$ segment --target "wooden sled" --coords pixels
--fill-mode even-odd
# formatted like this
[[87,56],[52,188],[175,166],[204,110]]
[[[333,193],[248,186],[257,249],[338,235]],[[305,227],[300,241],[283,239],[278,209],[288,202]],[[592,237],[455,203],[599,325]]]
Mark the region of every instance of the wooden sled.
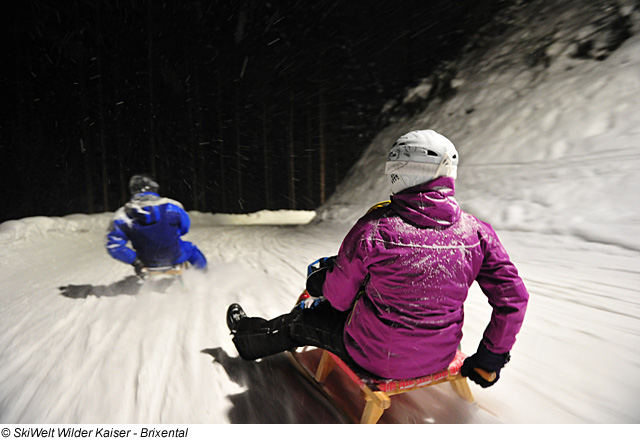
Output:
[[[339,408],[355,422],[366,424],[375,424],[392,403],[390,397],[445,382],[449,382],[455,392],[467,402],[475,402],[466,378],[461,376],[459,371],[466,356],[459,350],[447,369],[419,378],[404,380],[388,380],[371,377],[364,371],[355,372],[342,360],[334,354],[322,349],[309,347],[305,347],[289,353],[297,368],[327,397]],[[358,386],[365,401],[364,409],[360,415],[354,412],[353,405],[349,402],[339,401],[339,396],[331,391],[326,383],[336,367],[344,373],[348,381]]]
[[187,263],[184,263],[172,266],[154,267],[146,267],[142,270],[146,277],[150,277],[166,275],[171,276],[177,276],[182,274],[185,269],[187,269]]

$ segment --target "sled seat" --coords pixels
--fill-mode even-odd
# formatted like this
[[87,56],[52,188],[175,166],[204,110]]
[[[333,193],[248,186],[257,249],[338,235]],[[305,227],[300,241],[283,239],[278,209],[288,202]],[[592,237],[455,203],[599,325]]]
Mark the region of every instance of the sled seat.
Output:
[[187,267],[187,263],[182,263],[177,265],[157,267],[145,267],[143,270],[146,276],[172,275],[176,276],[177,275],[181,275]]
[[467,355],[458,350],[455,357],[447,369],[422,377],[404,380],[389,380],[372,377],[361,371],[355,372],[339,357],[325,350],[324,349],[314,378],[321,385],[337,365],[360,389],[366,402],[360,421],[363,424],[375,424],[391,404],[390,396],[399,394],[434,385],[446,382],[450,383],[454,391],[467,402],[475,401],[468,384],[466,377],[461,376],[459,371]]

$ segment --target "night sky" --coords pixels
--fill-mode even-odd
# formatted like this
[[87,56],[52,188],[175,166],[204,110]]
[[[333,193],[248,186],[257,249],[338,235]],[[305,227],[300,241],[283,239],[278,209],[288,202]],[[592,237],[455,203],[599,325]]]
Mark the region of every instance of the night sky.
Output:
[[430,74],[439,63],[455,57],[480,26],[487,23],[495,11],[510,1],[405,0],[358,2],[348,0],[302,1],[171,1],[25,0],[6,4],[2,19],[3,58],[0,84],[3,88],[0,149],[3,164],[0,185],[0,221],[39,215],[52,216],[117,210],[128,198],[127,183],[131,175],[143,171],[155,174],[161,186],[161,194],[181,201],[187,210],[236,213],[270,209],[314,209],[326,200],[373,137],[386,123],[379,113],[384,103]]

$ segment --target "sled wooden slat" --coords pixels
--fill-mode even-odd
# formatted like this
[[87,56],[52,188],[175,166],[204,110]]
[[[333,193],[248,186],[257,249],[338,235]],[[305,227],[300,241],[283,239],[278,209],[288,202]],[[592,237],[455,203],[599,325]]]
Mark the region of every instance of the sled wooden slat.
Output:
[[322,354],[315,373],[311,372],[313,378],[321,388],[323,383],[331,372],[337,367],[344,372],[351,381],[359,387],[366,403],[359,423],[368,424],[375,424],[391,404],[391,396],[438,384],[449,382],[456,393],[466,401],[471,402],[475,401],[470,389],[466,378],[461,376],[459,372],[466,355],[459,350],[447,369],[419,378],[404,380],[387,380],[370,377],[362,372],[354,372],[341,358],[323,349]]
[[171,275],[181,275],[187,267],[186,263],[183,263],[175,266],[159,267],[149,267],[145,268],[147,276]]

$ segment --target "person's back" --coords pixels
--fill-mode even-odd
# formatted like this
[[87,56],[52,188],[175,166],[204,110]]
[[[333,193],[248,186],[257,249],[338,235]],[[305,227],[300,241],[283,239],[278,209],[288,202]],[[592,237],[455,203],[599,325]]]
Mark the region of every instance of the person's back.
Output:
[[[462,337],[463,307],[470,286],[477,279],[481,286],[485,281],[482,273],[498,270],[497,263],[506,264],[500,268],[501,283],[520,282],[516,272],[490,226],[461,211],[453,197],[453,178],[441,177],[422,185],[416,186],[393,196],[391,203],[373,211],[359,221],[345,239],[334,268],[327,276],[323,291],[334,307],[346,310],[352,307],[351,298],[342,294],[353,287],[349,284],[361,278],[359,265],[354,261],[366,261],[363,268],[369,276],[363,292],[353,306],[353,311],[345,327],[345,344],[350,355],[360,366],[379,376],[400,379],[418,377],[444,369],[454,356]],[[497,352],[508,351],[501,340],[494,348]],[[489,256],[496,261],[494,265],[485,261]],[[517,305],[523,314],[525,302]],[[496,298],[497,302],[504,302],[505,298]]]
[[[131,200],[116,212],[107,236],[107,251],[112,257],[125,263],[134,265],[138,274],[145,267],[160,267],[176,265],[188,261],[198,268],[205,268],[207,264],[206,259],[197,247],[190,242],[184,241],[180,238],[189,232],[190,224],[189,216],[179,202],[158,195],[159,186],[152,177],[144,175],[135,175],[130,182]],[[126,247],[130,240],[133,249]]]
[[[227,324],[233,336],[233,341],[242,359],[252,360],[305,345],[317,346],[334,353],[350,365],[355,365],[383,378],[406,379],[423,376],[446,368],[453,359],[461,340],[464,315],[463,303],[473,282],[477,281],[488,299],[493,311],[476,353],[466,358],[460,370],[461,374],[484,387],[492,386],[500,378],[500,371],[510,358],[510,352],[523,321],[528,299],[527,290],[491,226],[462,211],[454,198],[454,185],[457,174],[458,154],[453,143],[433,130],[411,131],[400,137],[390,151],[384,172],[390,176],[392,195],[390,203],[379,205],[361,218],[344,238],[337,256],[321,258],[310,266],[305,288],[310,296],[291,312],[270,320],[259,317],[248,317],[239,304],[231,304],[227,311]],[[477,369],[496,374],[489,381]]]
[[120,227],[126,234],[138,254],[138,258],[144,262],[146,266],[154,267],[171,265],[175,261],[179,259],[181,254],[180,243],[180,237],[188,231],[190,222],[181,204],[177,201],[161,197],[157,194],[150,192],[136,194],[123,208],[123,213],[126,218],[122,217]]

